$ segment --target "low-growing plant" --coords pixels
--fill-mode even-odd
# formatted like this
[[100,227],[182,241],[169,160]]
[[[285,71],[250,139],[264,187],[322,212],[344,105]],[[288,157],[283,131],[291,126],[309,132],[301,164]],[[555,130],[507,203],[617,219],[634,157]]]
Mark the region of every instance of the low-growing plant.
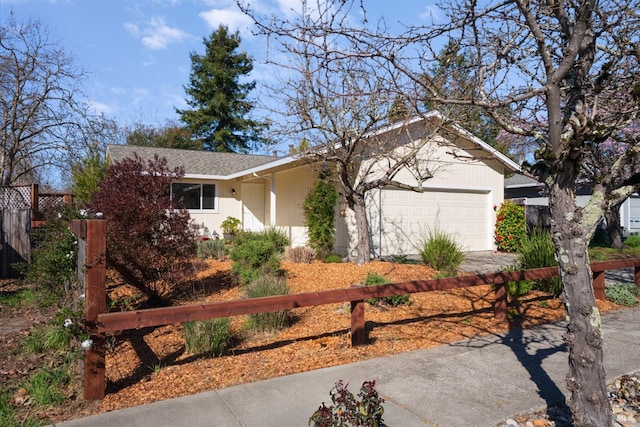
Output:
[[507,293],[511,298],[512,304],[516,306],[519,305],[519,301],[520,297],[527,295],[534,287],[534,282],[526,280],[521,281],[511,282],[507,283]]
[[456,276],[460,265],[463,262],[465,257],[462,246],[457,242],[453,236],[443,231],[436,227],[435,229],[428,228],[422,238],[422,241],[417,248],[420,252],[423,263],[440,272],[448,276]]
[[64,391],[65,386],[70,382],[70,378],[68,372],[62,368],[47,368],[45,367],[32,375],[23,386],[33,403],[40,406],[57,406],[62,404],[65,398]]
[[287,247],[285,251],[285,257],[288,261],[296,263],[304,263],[308,264],[312,262],[316,256],[316,252],[313,248],[304,246],[299,246],[297,247]]
[[223,233],[231,236],[235,236],[240,231],[241,221],[237,218],[229,216],[223,221],[222,220],[221,226]]
[[[411,305],[410,296],[407,294],[403,294],[401,295],[394,295],[378,298],[371,298],[364,300],[371,305],[375,305],[381,303],[394,307],[402,305]],[[364,281],[364,286],[372,286],[386,284],[390,282],[383,276],[375,272],[367,272],[367,275]]]
[[224,240],[216,239],[211,239],[209,240],[203,240],[197,242],[197,258],[202,259],[213,259],[224,260],[226,255],[226,246]]
[[328,254],[323,260],[324,263],[340,263],[342,262],[342,258],[340,255],[336,254]]
[[[555,255],[555,248],[551,238],[551,234],[547,231],[536,229],[528,237],[523,240],[519,250],[518,260],[518,264],[521,269],[529,269],[558,266]],[[545,292],[548,292],[557,297],[562,293],[562,283],[560,277],[553,277],[545,279],[539,279],[535,281],[534,288]]]
[[184,323],[183,334],[187,351],[193,354],[209,354],[215,356],[219,356],[225,353],[232,341],[231,323],[229,318],[217,318],[198,321],[188,322]]
[[627,246],[631,247],[636,248],[640,247],[640,235],[634,234],[632,234],[627,237],[624,242]]
[[309,420],[309,425],[316,427],[344,427],[348,426],[357,427],[382,427],[386,425],[382,417],[384,413],[384,399],[379,396],[375,388],[375,381],[364,381],[356,398],[348,389],[348,385],[339,380],[335,385],[330,392],[331,399],[333,404],[327,407],[323,401],[319,409],[313,413]]
[[[244,288],[246,298],[257,298],[271,296],[285,295],[289,294],[289,288],[284,277],[278,277],[267,275],[263,275]],[[279,310],[277,311],[260,313],[256,313],[248,315],[248,321],[247,325],[250,330],[261,332],[266,332],[280,330],[290,325],[291,317],[289,310]]]
[[617,284],[605,287],[605,294],[606,298],[614,303],[619,305],[632,306],[636,305],[638,302],[637,298],[640,293],[637,287],[633,284]]

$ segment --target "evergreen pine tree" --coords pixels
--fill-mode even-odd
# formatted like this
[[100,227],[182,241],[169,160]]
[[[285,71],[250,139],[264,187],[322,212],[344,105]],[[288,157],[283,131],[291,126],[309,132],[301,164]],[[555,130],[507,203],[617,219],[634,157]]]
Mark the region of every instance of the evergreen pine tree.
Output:
[[217,30],[213,31],[209,38],[204,40],[206,51],[203,56],[193,52],[190,55],[192,66],[189,85],[184,87],[188,97],[187,102],[191,109],[176,110],[187,127],[195,137],[202,140],[202,145],[205,150],[223,152],[247,152],[252,148],[265,142],[260,134],[266,125],[246,117],[254,107],[247,94],[255,87],[255,82],[240,83],[240,79],[250,73],[253,69],[252,60],[245,52],[238,52],[241,40],[238,32],[230,35],[227,26],[221,25]]

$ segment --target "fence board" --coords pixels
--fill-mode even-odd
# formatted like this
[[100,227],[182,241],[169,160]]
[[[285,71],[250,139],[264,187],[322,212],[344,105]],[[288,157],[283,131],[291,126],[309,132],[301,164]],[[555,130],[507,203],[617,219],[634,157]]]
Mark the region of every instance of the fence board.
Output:
[[28,209],[2,209],[0,213],[0,278],[13,278],[19,276],[18,272],[10,266],[14,263],[30,261],[31,248],[30,241],[31,217],[31,211]]

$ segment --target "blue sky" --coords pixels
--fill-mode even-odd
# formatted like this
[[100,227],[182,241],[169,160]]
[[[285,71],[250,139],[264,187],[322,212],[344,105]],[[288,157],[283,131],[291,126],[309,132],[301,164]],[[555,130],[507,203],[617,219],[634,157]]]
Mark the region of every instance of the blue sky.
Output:
[[[0,12],[3,22],[11,10],[19,21],[30,18],[37,18],[47,25],[50,33],[67,52],[74,56],[76,63],[89,75],[83,87],[95,110],[102,112],[124,125],[140,122],[148,124],[159,124],[178,119],[175,108],[186,108],[184,87],[188,82],[190,67],[189,52],[204,53],[203,38],[208,37],[219,24],[225,24],[233,31],[240,30],[243,48],[254,58],[254,70],[249,77],[259,84],[253,96],[259,95],[260,84],[271,80],[274,72],[263,65],[266,43],[264,39],[253,35],[251,20],[239,11],[234,1],[224,0],[0,0]],[[372,20],[383,15],[388,22],[420,23],[434,2],[413,0],[398,2],[389,2],[385,0],[364,0]],[[299,0],[250,0],[253,8],[285,15],[299,4]]]

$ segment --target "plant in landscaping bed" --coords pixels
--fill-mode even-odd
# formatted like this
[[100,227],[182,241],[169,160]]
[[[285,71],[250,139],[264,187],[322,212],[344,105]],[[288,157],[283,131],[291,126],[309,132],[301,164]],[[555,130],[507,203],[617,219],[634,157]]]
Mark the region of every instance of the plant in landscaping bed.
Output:
[[180,208],[181,200],[172,200],[169,191],[171,184],[185,176],[182,168],[169,169],[166,159],[157,157],[145,163],[137,154],[134,158],[126,158],[110,166],[104,181],[100,183],[100,190],[94,194],[88,206],[91,212],[101,212],[107,221],[107,263],[119,273],[125,281],[137,288],[147,297],[149,306],[166,305],[167,283],[177,283],[179,279],[193,272],[192,261],[196,253],[196,227],[186,209]]
[[[284,277],[277,277],[269,275],[263,275],[244,288],[246,298],[257,298],[271,296],[285,295],[289,294],[289,288]],[[248,329],[260,332],[280,330],[288,326],[291,322],[290,310],[280,310],[271,312],[257,313],[248,315]]]
[[288,237],[282,232],[274,229],[271,229],[259,232],[245,232],[238,235],[234,241],[233,247],[230,251],[230,256],[233,261],[232,271],[240,280],[242,284],[247,284],[251,283],[263,275],[277,275],[280,269],[280,264],[279,255],[283,254],[285,247],[289,244]]
[[338,197],[338,194],[333,185],[328,178],[328,173],[323,170],[315,184],[305,199],[303,206],[308,232],[309,244],[321,258],[329,254],[333,247],[335,231],[334,225],[335,215],[335,208]]
[[311,416],[308,425],[316,427],[341,427],[345,426],[360,427],[381,427],[385,426],[382,416],[384,413],[384,409],[382,405],[384,399],[380,397],[375,389],[375,381],[364,381],[357,396],[358,400],[348,389],[348,385],[343,384],[342,380],[339,380],[331,390],[330,394],[333,405],[327,407],[324,402]]
[[638,302],[637,298],[640,293],[637,287],[633,284],[617,284],[605,287],[605,295],[607,299],[619,305],[632,306],[636,305]]
[[640,246],[640,235],[635,234],[633,235],[629,235],[624,242],[626,246],[632,247],[635,248],[639,248]]
[[526,226],[525,207],[506,200],[497,210],[497,215],[495,227],[495,238],[498,249],[507,252],[515,252],[519,250],[527,234]]
[[[521,269],[529,269],[558,266],[555,255],[555,248],[550,233],[544,230],[536,229],[531,234],[523,240],[518,252],[518,264]],[[534,288],[544,292],[548,292],[557,297],[562,293],[562,280],[558,277],[543,279],[539,279],[535,281]]]
[[340,263],[342,262],[342,258],[340,255],[336,254],[330,254],[325,257],[324,256],[323,262],[326,263]]
[[285,251],[285,258],[289,261],[297,263],[304,263],[308,264],[312,262],[316,255],[315,250],[309,247],[303,246],[297,247],[287,247]]
[[[410,296],[407,294],[400,295],[395,295],[379,298],[370,298],[364,301],[371,305],[375,305],[381,302],[387,305],[395,307],[401,305],[411,305]],[[366,277],[364,281],[364,286],[373,286],[385,284],[390,282],[383,276],[375,272],[368,272]]]
[[238,234],[240,230],[241,222],[239,219],[231,216],[228,216],[221,224],[222,232],[223,230],[223,235],[226,235],[225,238],[230,237],[232,238]]
[[206,259],[211,258],[220,260],[224,260],[226,255],[226,243],[224,240],[214,239],[206,240],[197,241],[197,250],[196,254],[198,259]]
[[423,263],[444,274],[444,277],[456,276],[460,265],[464,260],[465,256],[462,248],[451,235],[437,228],[432,229],[428,228],[422,238],[422,242],[416,248],[420,253]]
[[198,321],[186,322],[183,326],[183,334],[187,351],[193,354],[209,354],[215,356],[221,356],[228,348],[232,340],[231,323],[229,318],[217,318]]

